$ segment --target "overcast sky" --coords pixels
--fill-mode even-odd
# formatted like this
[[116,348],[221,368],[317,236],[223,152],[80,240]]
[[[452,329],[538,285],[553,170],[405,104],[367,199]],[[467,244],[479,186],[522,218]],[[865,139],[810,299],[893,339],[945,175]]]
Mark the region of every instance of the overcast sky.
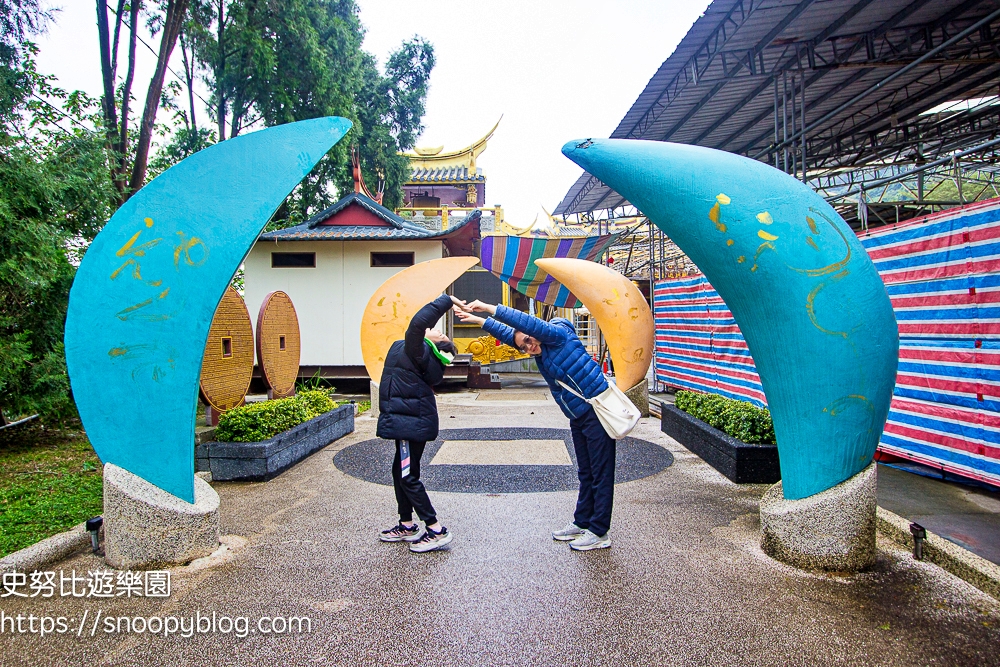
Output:
[[[517,0],[360,0],[361,20],[367,29],[364,47],[382,62],[401,42],[417,33],[434,44],[436,58],[419,147],[444,145],[446,150],[462,148],[484,135],[503,114],[503,121],[478,162],[487,177],[487,205],[503,204],[508,221],[520,227],[532,221],[543,206],[551,212],[581,171],[560,153],[560,147],[568,140],[589,136],[608,137],[649,80],[708,4],[708,0],[651,0],[620,2],[609,0],[546,0],[540,3]],[[95,3],[87,0],[56,0],[48,4],[60,8],[54,23],[40,39],[39,70],[57,76],[61,87],[100,96],[101,86]],[[140,44],[137,54],[139,66],[134,89],[141,105],[155,61],[154,55]],[[179,52],[175,49],[174,70],[180,73]],[[147,38],[151,47],[158,48],[158,39]]]

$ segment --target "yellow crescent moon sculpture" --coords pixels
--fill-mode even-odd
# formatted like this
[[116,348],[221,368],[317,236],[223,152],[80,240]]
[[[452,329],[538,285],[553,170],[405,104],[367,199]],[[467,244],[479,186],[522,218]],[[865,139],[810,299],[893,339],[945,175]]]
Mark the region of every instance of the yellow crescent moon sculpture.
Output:
[[614,365],[616,384],[624,391],[632,388],[645,378],[654,354],[654,326],[653,317],[647,302],[635,285],[620,273],[595,262],[571,258],[548,258],[535,260],[535,264],[572,292],[587,308],[596,320],[607,341]]
[[393,342],[403,339],[410,320],[416,311],[444,292],[447,287],[469,269],[480,262],[477,257],[450,257],[422,262],[398,272],[387,280],[378,288],[369,301],[363,314],[361,328],[361,346],[364,362],[370,378],[375,382],[380,381],[386,355]]

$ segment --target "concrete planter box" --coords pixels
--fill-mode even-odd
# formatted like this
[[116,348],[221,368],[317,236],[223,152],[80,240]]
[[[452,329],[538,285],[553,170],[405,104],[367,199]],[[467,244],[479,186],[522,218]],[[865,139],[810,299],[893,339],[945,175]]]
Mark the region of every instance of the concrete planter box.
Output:
[[264,481],[272,478],[309,455],[354,430],[354,405],[345,404],[266,440],[252,443],[226,442],[208,442],[196,446],[196,471],[211,471],[213,481],[232,481],[237,480]]
[[776,445],[749,444],[738,440],[665,402],[661,407],[661,430],[689,450],[697,455],[733,482],[738,483],[773,484],[780,480],[780,470]]

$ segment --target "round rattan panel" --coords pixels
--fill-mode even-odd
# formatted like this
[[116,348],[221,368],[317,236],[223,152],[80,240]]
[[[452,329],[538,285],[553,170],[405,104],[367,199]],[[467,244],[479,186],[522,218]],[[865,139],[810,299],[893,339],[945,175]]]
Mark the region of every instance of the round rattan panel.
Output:
[[300,358],[300,333],[296,311],[288,295],[281,291],[275,291],[266,296],[261,306],[257,320],[256,343],[257,358],[261,368],[263,378],[271,390],[274,398],[292,395],[298,374]]
[[250,384],[254,362],[254,344],[251,320],[243,298],[230,286],[217,307],[209,333],[203,357],[200,384],[201,399],[220,413],[242,404]]

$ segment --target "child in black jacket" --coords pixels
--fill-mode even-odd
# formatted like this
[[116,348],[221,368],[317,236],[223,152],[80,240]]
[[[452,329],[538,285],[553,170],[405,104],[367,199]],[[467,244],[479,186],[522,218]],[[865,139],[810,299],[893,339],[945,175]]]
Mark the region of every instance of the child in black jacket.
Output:
[[[452,534],[439,523],[427,493],[420,479],[420,461],[426,442],[437,439],[439,424],[435,397],[432,387],[442,381],[445,366],[453,361],[456,350],[453,343],[433,326],[453,305],[464,306],[464,301],[443,295],[419,310],[413,317],[402,340],[394,342],[388,351],[379,387],[379,415],[377,429],[377,437],[396,441],[396,449],[392,467],[392,473],[400,520],[395,527],[381,531],[380,540],[388,542],[408,541],[412,552],[423,552],[441,548],[451,542]],[[423,533],[412,517],[414,510],[427,527]]]

